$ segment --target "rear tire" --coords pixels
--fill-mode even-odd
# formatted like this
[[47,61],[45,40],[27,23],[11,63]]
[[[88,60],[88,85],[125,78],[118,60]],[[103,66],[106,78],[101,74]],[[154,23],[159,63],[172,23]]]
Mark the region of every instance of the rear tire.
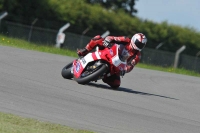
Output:
[[75,79],[79,84],[86,84],[90,82],[90,81],[94,81],[98,79],[100,75],[101,77],[102,75],[102,74],[106,72],[108,69],[107,65],[103,64],[105,65],[100,66],[100,68],[93,73],[85,77],[82,77]]
[[63,68],[61,72],[62,77],[66,79],[70,79],[74,77],[73,76],[71,73],[71,68],[73,63],[72,62],[70,63]]

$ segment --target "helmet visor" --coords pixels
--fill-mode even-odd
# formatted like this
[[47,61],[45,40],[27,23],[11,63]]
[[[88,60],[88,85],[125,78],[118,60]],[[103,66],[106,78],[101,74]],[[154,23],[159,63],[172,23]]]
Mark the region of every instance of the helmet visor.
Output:
[[143,49],[145,47],[146,43],[144,43],[140,42],[137,38],[135,41],[135,45],[140,49]]

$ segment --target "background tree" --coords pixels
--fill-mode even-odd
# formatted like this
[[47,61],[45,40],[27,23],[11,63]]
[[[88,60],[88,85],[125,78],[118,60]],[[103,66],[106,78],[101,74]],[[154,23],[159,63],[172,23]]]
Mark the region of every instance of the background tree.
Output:
[[111,10],[115,11],[119,9],[125,10],[124,11],[132,16],[134,16],[137,12],[138,11],[134,8],[135,4],[135,1],[139,1],[137,0],[87,0],[85,1],[91,4],[99,4],[101,5],[107,9],[111,9]]
[[[200,32],[198,32],[194,29],[189,27],[183,27],[176,25],[171,25],[166,22],[161,23],[157,23],[147,20],[143,20],[137,17],[138,16],[133,17],[128,14],[124,12],[127,10],[134,10],[125,5],[127,4],[131,4],[132,0],[105,0],[107,1],[100,0],[97,2],[103,2],[103,4],[108,4],[106,7],[102,8],[102,4],[100,3],[95,4],[96,0],[90,0],[93,4],[86,2],[86,0],[0,0],[0,11],[6,11],[10,14],[4,19],[4,22],[9,21],[29,25],[38,17],[38,22],[34,26],[46,28],[51,29],[58,29],[66,23],[69,22],[71,25],[68,31],[74,33],[78,34],[82,34],[83,30],[89,27],[91,31],[86,34],[92,37],[95,35],[100,34],[108,30],[114,35],[125,35],[131,37],[134,33],[138,32],[142,32],[147,36],[148,40],[148,45],[145,47],[154,48],[160,43],[164,43],[164,45],[159,49],[162,50],[174,52],[183,45],[186,45],[187,49],[183,52],[194,56],[200,49]],[[125,8],[121,8],[124,6]],[[4,28],[6,29],[6,25]]]
[[[49,6],[49,4],[48,0],[0,0],[0,10],[3,11],[7,11],[9,14],[8,19],[14,21],[19,21],[22,23],[29,24],[36,18],[40,19],[43,18],[47,19],[51,19],[55,18],[56,14],[55,16],[53,9]],[[21,20],[23,21],[20,21]]]

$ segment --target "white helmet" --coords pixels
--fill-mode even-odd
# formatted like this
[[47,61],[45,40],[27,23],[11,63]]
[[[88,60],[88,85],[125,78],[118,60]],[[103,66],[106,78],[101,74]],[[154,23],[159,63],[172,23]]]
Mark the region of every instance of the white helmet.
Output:
[[140,51],[144,48],[147,42],[147,39],[145,35],[141,33],[138,33],[134,35],[131,39],[131,44],[132,48],[137,50]]

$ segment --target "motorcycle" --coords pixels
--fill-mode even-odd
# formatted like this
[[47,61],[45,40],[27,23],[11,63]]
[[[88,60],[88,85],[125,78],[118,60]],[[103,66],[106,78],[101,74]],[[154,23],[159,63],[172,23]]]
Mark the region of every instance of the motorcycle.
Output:
[[125,70],[127,62],[126,61],[129,56],[128,51],[126,50],[124,45],[115,44],[110,48],[99,49],[98,46],[95,51],[89,53],[83,57],[78,57],[80,58],[76,59],[64,67],[61,72],[62,77],[66,79],[74,79],[77,83],[82,84],[86,84],[92,81],[96,81],[101,79],[105,76],[109,77],[110,76],[117,73],[121,73],[119,72]]

